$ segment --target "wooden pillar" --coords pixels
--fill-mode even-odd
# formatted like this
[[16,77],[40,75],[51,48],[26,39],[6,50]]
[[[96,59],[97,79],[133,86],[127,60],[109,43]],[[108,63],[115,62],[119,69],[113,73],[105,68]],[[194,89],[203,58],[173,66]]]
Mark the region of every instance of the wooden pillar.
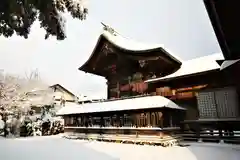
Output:
[[141,116],[139,112],[137,115],[136,113],[137,123],[137,127],[141,127]]
[[154,127],[156,127],[157,123],[156,116],[155,112],[151,112],[151,125]]
[[202,142],[202,139],[200,133],[201,129],[200,131],[200,124],[198,122],[194,125],[196,125],[196,134],[197,140],[198,142]]
[[104,127],[104,121],[103,116],[101,116],[100,121],[100,127]]
[[128,79],[129,91],[128,90],[129,94],[127,95],[131,96],[132,95],[131,91],[132,93],[131,84],[131,77],[129,75]]
[[120,98],[120,85],[118,80],[117,85],[117,98]]
[[163,123],[164,125],[163,119],[164,121],[163,113],[161,112],[156,113],[158,114],[158,122],[161,122],[159,124],[162,129],[164,127]]
[[117,127],[120,127],[120,117],[118,113],[116,119],[117,123]]
[[223,143],[224,142],[222,138],[223,138],[223,131],[225,128],[223,123],[222,122],[218,122],[216,123],[219,134],[218,137],[219,135],[218,139],[220,143]]
[[113,123],[113,119],[111,115],[110,116],[110,125],[113,126],[114,124]]
[[121,127],[124,126],[124,114],[120,114],[120,122],[119,126]]
[[110,91],[110,87],[109,83],[110,85],[109,80],[106,82],[107,86],[107,99],[110,99],[111,98]]
[[172,117],[173,118],[170,112],[169,117],[170,123],[170,127],[173,127],[173,122],[171,121],[173,121]]

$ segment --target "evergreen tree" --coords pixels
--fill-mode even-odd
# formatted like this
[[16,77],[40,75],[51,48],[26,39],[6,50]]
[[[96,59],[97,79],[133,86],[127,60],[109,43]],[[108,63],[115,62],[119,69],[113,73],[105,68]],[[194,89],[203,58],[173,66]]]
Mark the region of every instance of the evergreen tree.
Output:
[[2,35],[6,37],[11,37],[15,33],[20,36],[23,36],[24,38],[28,38],[32,24],[38,19],[42,28],[44,28],[46,32],[45,39],[47,39],[49,35],[56,36],[57,40],[62,40],[66,38],[64,27],[65,21],[62,14],[66,11],[70,13],[73,18],[77,18],[81,20],[85,20],[88,12],[88,8],[85,8],[82,0],[0,0],[0,36]]

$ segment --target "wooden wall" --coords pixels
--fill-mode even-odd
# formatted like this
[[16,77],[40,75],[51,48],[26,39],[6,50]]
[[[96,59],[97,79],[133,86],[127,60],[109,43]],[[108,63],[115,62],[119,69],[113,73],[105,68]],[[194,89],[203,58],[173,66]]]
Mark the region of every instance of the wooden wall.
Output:
[[206,72],[205,73],[182,77],[170,79],[168,80],[159,81],[155,83],[149,83],[149,88],[148,92],[149,92],[153,95],[159,95],[164,96],[172,100],[179,105],[187,109],[185,119],[188,120],[195,120],[199,118],[199,112],[198,103],[197,99],[199,92],[203,91],[207,89],[221,88],[227,86],[232,85],[232,81],[226,77],[224,73],[219,71],[220,70],[216,70],[212,71]]

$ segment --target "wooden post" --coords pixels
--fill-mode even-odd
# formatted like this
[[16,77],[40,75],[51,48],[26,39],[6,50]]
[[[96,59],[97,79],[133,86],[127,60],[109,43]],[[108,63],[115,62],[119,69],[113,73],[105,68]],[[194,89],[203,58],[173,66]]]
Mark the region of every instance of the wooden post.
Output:
[[200,124],[196,124],[196,134],[197,140],[198,142],[202,142],[202,139],[200,135]]
[[222,130],[223,132],[223,126],[221,122],[219,122],[221,123],[217,122],[217,126],[219,133],[219,143],[224,143],[224,141],[222,139],[223,135]]
[[111,115],[110,118],[110,125],[113,126],[114,126],[113,121],[113,119]]
[[136,138],[140,137],[139,136],[139,134],[137,130],[136,132]]
[[173,127],[172,120],[172,115],[170,113],[170,127]]
[[120,98],[120,89],[119,80],[117,83],[117,98]]
[[159,137],[161,140],[164,136],[164,133],[161,131],[160,130]]

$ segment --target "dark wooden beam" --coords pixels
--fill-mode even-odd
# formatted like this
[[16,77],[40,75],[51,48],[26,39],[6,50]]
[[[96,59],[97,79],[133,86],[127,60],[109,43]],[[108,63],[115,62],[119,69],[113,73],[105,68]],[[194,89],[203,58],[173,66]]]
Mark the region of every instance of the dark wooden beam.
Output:
[[204,0],[204,3],[210,19],[217,38],[225,59],[230,60],[239,59],[240,57],[240,25],[239,18],[240,12],[239,1],[233,0]]

